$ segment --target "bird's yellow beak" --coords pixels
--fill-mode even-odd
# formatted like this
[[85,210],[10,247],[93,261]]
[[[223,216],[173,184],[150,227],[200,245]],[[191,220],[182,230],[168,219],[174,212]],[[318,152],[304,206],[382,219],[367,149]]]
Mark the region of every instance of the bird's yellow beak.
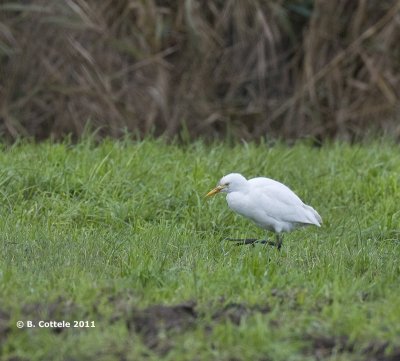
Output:
[[226,187],[220,185],[216,187],[206,194],[206,197],[209,197],[214,195],[218,193],[223,189]]

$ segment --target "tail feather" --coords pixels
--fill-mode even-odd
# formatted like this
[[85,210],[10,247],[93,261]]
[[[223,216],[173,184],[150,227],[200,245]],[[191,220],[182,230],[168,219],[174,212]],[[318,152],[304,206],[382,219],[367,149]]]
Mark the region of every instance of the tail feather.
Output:
[[321,217],[315,209],[310,206],[306,205],[304,205],[307,210],[309,211],[307,217],[311,223],[319,227],[322,225],[322,219]]

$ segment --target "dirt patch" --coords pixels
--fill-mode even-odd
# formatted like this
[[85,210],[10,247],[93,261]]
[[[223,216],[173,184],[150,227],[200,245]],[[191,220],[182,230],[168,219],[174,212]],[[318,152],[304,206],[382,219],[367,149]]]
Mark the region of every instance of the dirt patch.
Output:
[[[195,327],[203,327],[206,332],[211,331],[216,325],[228,322],[238,326],[247,318],[257,314],[266,314],[271,311],[269,305],[247,305],[243,303],[228,303],[222,298],[216,302],[202,307],[191,301],[175,305],[153,305],[144,309],[140,309],[135,306],[135,298],[130,295],[119,295],[108,298],[108,302],[114,313],[106,316],[96,309],[97,317],[106,323],[123,322],[129,331],[139,335],[147,347],[161,356],[167,354],[175,345],[178,336],[183,333],[188,332]],[[356,353],[360,360],[367,361],[395,361],[400,360],[400,348],[389,348],[389,343],[379,342],[372,342],[363,349],[357,349],[347,336],[335,336],[309,334],[302,339],[309,344],[303,350],[304,354],[316,360],[324,360],[335,355]],[[42,320],[69,320],[85,318],[85,313],[80,306],[67,299],[60,297],[51,302],[47,303],[40,302],[23,305],[21,312],[25,319],[35,322]],[[10,319],[10,314],[0,308],[0,345],[4,343],[11,330]],[[67,329],[55,328],[51,331],[59,335]],[[281,298],[282,294],[277,293],[273,296]],[[271,328],[275,326],[270,323]]]
[[340,337],[334,337],[324,336],[311,336],[311,348],[310,353],[314,354],[316,360],[323,360],[333,354],[336,353],[353,352],[353,346],[349,343],[348,338],[344,336]]
[[242,321],[245,318],[252,314],[256,313],[260,313],[264,314],[269,312],[271,309],[267,306],[248,306],[244,304],[238,303],[230,303],[219,309],[213,314],[212,319],[217,322],[228,320],[234,324],[239,325]]
[[10,328],[9,321],[10,323],[10,315],[4,310],[0,309],[0,345],[4,342],[8,335],[11,329]]
[[[354,344],[350,342],[347,336],[334,337],[324,336],[311,336],[312,341],[311,346],[307,353],[314,355],[316,360],[324,360],[334,354],[353,353],[355,352]],[[386,342],[372,342],[362,350],[360,356],[362,361],[396,361],[400,360],[400,348],[389,349],[389,344]]]
[[370,343],[362,352],[365,357],[365,361],[396,361],[400,360],[400,347],[395,348],[390,350],[387,342],[376,342],[374,343]]
[[[173,306],[155,305],[140,311],[138,310],[133,311],[132,316],[127,321],[127,326],[129,330],[133,330],[142,336],[143,340],[147,347],[162,354],[168,352],[173,345],[168,337],[172,334],[182,333],[192,327],[193,327],[198,316],[195,310],[195,302],[189,302]],[[169,336],[166,338],[160,337],[160,333]]]
[[[73,318],[75,317],[73,316],[78,314],[79,307],[70,300],[61,297],[57,297],[54,301],[47,303],[38,303],[25,304],[22,308],[22,313],[26,320],[31,320],[35,324],[42,320],[45,321],[59,321],[63,320],[67,321],[71,323],[75,319],[82,319],[82,317]],[[68,329],[69,328],[65,328],[56,327],[51,329],[53,333],[59,334]]]
[[173,346],[173,336],[188,331],[201,321],[207,331],[211,331],[215,324],[228,321],[236,325],[238,325],[247,317],[255,313],[266,313],[270,311],[269,306],[249,306],[245,304],[237,303],[232,303],[226,304],[221,300],[211,313],[211,321],[206,321],[207,317],[206,311],[196,309],[196,303],[193,301],[171,306],[161,305],[154,305],[141,310],[131,308],[129,313],[122,314],[127,311],[127,307],[121,307],[121,302],[116,302],[116,316],[113,316],[110,321],[114,322],[118,319],[126,319],[128,329],[135,332],[141,336],[145,344],[148,348],[161,354],[166,354]]

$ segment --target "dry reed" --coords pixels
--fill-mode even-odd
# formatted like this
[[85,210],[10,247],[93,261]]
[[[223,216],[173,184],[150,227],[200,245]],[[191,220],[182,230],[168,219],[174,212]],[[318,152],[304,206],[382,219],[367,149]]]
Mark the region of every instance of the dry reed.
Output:
[[37,139],[52,138],[58,139],[70,133],[79,138],[88,125],[99,130],[97,135],[119,137],[127,130],[141,136],[150,133],[157,135],[212,138],[229,135],[235,138],[252,139],[262,136],[294,139],[310,135],[318,139],[335,138],[354,140],[376,132],[389,132],[400,139],[399,106],[400,84],[400,1],[339,0],[335,1],[311,0],[225,0],[196,1],[140,0],[11,0],[0,2],[0,131],[5,138],[12,139],[21,136],[32,136]]

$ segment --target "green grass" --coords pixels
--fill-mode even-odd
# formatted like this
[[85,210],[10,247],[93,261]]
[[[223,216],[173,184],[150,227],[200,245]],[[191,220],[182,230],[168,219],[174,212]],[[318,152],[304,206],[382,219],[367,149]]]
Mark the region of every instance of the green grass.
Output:
[[[0,359],[32,360],[265,360],[312,360],[316,358],[334,360],[360,360],[367,351],[387,343],[386,354],[392,353],[400,344],[400,307],[399,286],[400,266],[399,147],[389,142],[374,142],[364,145],[333,144],[317,149],[301,143],[293,147],[248,144],[232,146],[218,144],[207,146],[200,142],[187,146],[167,145],[161,141],[105,141],[97,146],[88,139],[76,145],[43,143],[38,145],[22,143],[9,148],[4,146],[0,154],[1,239],[0,280]],[[286,235],[281,253],[268,246],[237,247],[221,239],[225,237],[263,237],[263,231],[229,210],[223,195],[206,201],[204,194],[213,187],[221,176],[235,170],[248,177],[267,176],[286,183],[306,202],[318,210],[324,221],[323,228],[308,228]],[[143,334],[127,327],[127,319],[141,310],[156,304],[173,305],[195,300],[198,316],[193,326],[183,330],[161,330],[156,348],[147,348]],[[43,328],[17,329],[16,320],[50,320],[87,320],[95,322],[96,328],[69,329],[59,333]],[[251,308],[264,307],[268,312],[251,311],[237,324],[225,317],[217,320],[214,314],[234,302]],[[321,339],[334,339],[333,347],[318,347]]]

